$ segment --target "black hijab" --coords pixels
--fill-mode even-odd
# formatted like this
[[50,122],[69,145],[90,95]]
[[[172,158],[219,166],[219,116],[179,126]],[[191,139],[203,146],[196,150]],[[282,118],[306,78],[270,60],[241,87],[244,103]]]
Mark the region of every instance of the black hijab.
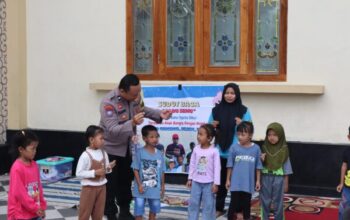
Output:
[[[219,145],[222,151],[227,151],[230,147],[232,143],[235,133],[235,129],[236,123],[235,118],[238,117],[242,119],[243,115],[247,112],[247,107],[243,105],[240,94],[240,90],[238,85],[234,83],[229,83],[224,86],[224,89],[222,95],[222,99],[220,103],[215,106],[212,110],[212,115],[214,120],[219,122],[217,129],[217,134],[215,142]],[[227,103],[224,98],[225,93],[228,88],[233,88],[236,97],[234,103]]]

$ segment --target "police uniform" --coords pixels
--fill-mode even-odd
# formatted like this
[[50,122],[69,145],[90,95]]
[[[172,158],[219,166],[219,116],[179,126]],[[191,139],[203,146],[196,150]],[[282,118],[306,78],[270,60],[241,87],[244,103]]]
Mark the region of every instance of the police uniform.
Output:
[[106,199],[105,214],[116,214],[118,209],[114,201],[116,197],[121,212],[129,212],[129,206],[132,199],[131,188],[131,184],[133,177],[133,172],[131,168],[132,159],[130,147],[130,138],[136,133],[136,129],[132,124],[132,120],[135,115],[142,111],[145,113],[145,117],[160,123],[162,120],[160,116],[161,111],[153,109],[147,107],[141,108],[140,104],[134,101],[128,101],[121,97],[118,88],[117,89],[110,91],[103,99],[100,106],[100,115],[101,113],[100,125],[104,130],[104,134],[105,142],[104,147],[109,157],[109,161],[116,160],[116,165],[112,173],[107,175],[107,192]]

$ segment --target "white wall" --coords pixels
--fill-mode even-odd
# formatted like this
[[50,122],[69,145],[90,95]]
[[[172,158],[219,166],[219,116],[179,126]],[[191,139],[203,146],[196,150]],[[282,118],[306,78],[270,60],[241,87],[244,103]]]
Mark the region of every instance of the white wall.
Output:
[[66,130],[84,130],[89,123],[98,123],[98,111],[99,99],[103,96],[89,89],[89,83],[99,81],[118,81],[120,75],[125,73],[125,2],[118,0],[38,0],[31,0],[27,2],[28,60],[28,127],[36,128]]
[[[28,127],[43,129],[72,130],[84,130],[89,123],[98,123],[99,118],[98,107],[102,94],[88,89],[89,83],[94,82],[118,82],[126,69],[125,38],[125,1],[121,0],[29,0],[27,4],[28,110]],[[288,83],[305,84],[323,84],[326,88],[325,94],[321,96],[281,95],[244,95],[244,103],[251,109],[256,127],[256,137],[261,139],[264,135],[264,130],[269,122],[280,121],[285,127],[288,139],[294,141],[303,141],[345,143],[347,129],[350,124],[349,116],[350,108],[349,98],[350,88],[347,84],[350,79],[350,60],[350,30],[347,26],[350,20],[350,14],[347,10],[350,6],[350,1],[346,0],[329,1],[323,0],[290,0],[289,4],[288,19],[288,53],[287,57],[288,75]]]

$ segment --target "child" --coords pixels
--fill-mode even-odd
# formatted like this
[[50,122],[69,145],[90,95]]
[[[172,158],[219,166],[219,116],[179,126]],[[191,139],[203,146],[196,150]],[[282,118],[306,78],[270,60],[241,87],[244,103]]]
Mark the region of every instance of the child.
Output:
[[165,187],[164,186],[164,177],[165,165],[163,155],[156,147],[158,143],[159,139],[159,135],[156,127],[151,125],[147,125],[142,128],[141,132],[145,143],[145,146],[137,151],[135,159],[132,164],[133,169],[136,183],[134,183],[134,188],[133,192],[135,201],[134,210],[135,220],[141,220],[144,213],[145,202],[147,199],[150,208],[149,217],[150,220],[155,220],[156,214],[160,212],[160,199],[164,194]]
[[[237,132],[239,143],[232,145],[227,162],[227,173],[226,188],[231,191],[231,199],[228,214],[228,219],[230,220],[237,219],[237,213],[243,211],[243,215],[244,219],[250,219],[250,213],[251,197],[254,192],[254,184],[256,192],[260,190],[260,169],[262,169],[262,164],[260,159],[261,153],[259,146],[251,142],[254,130],[253,123],[244,121],[238,125]],[[255,178],[255,173],[256,175],[256,181]]]
[[260,201],[261,203],[261,215],[262,220],[269,220],[269,214],[271,210],[271,206],[273,207],[274,217],[275,220],[284,220],[284,209],[283,204],[284,192],[288,192],[288,175],[293,174],[292,170],[291,165],[289,158],[289,153],[285,136],[284,130],[281,124],[277,123],[272,123],[267,127],[266,134],[264,143],[262,147],[262,155],[263,165],[261,181]]
[[[350,155],[350,149],[347,149],[343,155],[342,162],[341,172],[340,183],[337,187],[337,192],[342,192],[342,199],[339,205],[339,220],[346,220],[345,215],[346,209],[348,213],[349,212],[350,202]],[[349,128],[348,139],[349,141],[350,139],[350,126]],[[349,213],[346,214],[349,215]]]
[[46,202],[43,196],[43,192],[39,174],[39,169],[37,163],[33,160],[35,156],[38,144],[38,137],[33,133],[26,130],[22,130],[14,135],[13,139],[12,152],[14,157],[17,158],[13,164],[10,171],[10,176],[8,200],[8,220],[23,219],[39,220],[45,217]]
[[199,213],[201,202],[203,202],[202,215],[203,220],[212,220],[216,218],[215,197],[215,193],[217,192],[220,181],[220,158],[218,149],[214,147],[211,143],[215,135],[215,130],[212,124],[203,124],[198,131],[197,138],[199,145],[194,148],[190,162],[189,175],[187,185],[187,187],[191,188],[191,193],[188,210],[188,220],[197,220],[199,217]]
[[114,161],[110,163],[106,152],[102,148],[104,143],[103,132],[102,128],[94,125],[90,125],[87,129],[85,135],[89,145],[86,149],[81,155],[78,162],[76,172],[76,176],[83,178],[81,181],[82,188],[80,197],[79,216],[79,220],[89,220],[90,216],[91,216],[93,220],[101,220],[103,217],[105,204],[106,192],[106,184],[107,180],[105,177],[105,173],[110,173],[116,162]]

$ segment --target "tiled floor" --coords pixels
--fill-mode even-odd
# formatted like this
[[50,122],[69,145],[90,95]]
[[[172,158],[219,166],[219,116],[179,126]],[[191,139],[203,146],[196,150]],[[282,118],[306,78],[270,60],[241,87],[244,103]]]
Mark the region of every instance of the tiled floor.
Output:
[[[52,184],[44,185],[44,191],[45,197],[48,203],[48,207],[46,211],[46,219],[51,220],[69,220],[78,219],[78,212],[77,208],[73,208],[79,203],[80,189],[81,188],[79,179],[74,178],[63,180]],[[287,208],[288,207],[309,206],[311,205],[303,205],[299,202],[300,198],[308,200],[316,204],[329,204],[326,206],[319,208],[320,213],[314,213],[317,218],[321,214],[325,214],[336,211],[331,219],[336,219],[337,213],[337,205],[339,202],[337,198],[310,197],[298,195],[287,194],[285,198],[286,211],[286,215],[298,213],[301,211],[294,211]],[[157,215],[157,220],[187,220],[187,206],[183,205],[167,205],[165,199],[161,213]],[[172,185],[166,184],[166,197],[172,199],[176,204],[179,200],[186,204],[189,197],[189,191],[184,185]],[[7,194],[9,181],[7,176],[0,176],[0,220],[4,220],[7,219]],[[256,199],[252,207],[252,216],[254,214],[260,213],[258,201]],[[226,199],[226,209],[229,203],[229,195]],[[223,220],[228,217],[222,216],[216,220]],[[304,217],[300,218],[295,216],[295,219],[305,219]],[[319,219],[325,220],[325,218],[321,217]],[[145,216],[147,216],[147,207]],[[289,216],[288,219],[294,219]],[[252,197],[256,197],[259,195],[255,195]],[[321,211],[325,209],[324,213]]]
[[[46,219],[54,220],[52,219],[59,220],[65,220],[63,219],[70,220],[76,220],[77,218],[77,210],[75,209],[69,208],[71,209],[56,209],[56,208],[52,206],[48,206],[48,208],[46,211]],[[5,203],[4,207],[2,204],[0,207],[0,220],[6,220],[7,218],[7,206]]]
[[[68,208],[56,207],[48,205],[46,212],[46,219],[51,220],[76,220],[77,218],[77,209],[73,208]],[[5,176],[0,176],[0,220],[6,220],[7,218],[7,195],[6,191],[8,186],[9,181],[8,180],[8,176],[4,175]]]
[[[50,205],[50,201],[48,201],[48,207],[46,211],[46,220],[75,220],[79,218],[77,216],[79,211],[75,208],[70,208],[59,206],[54,206]],[[0,176],[0,220],[7,220],[7,194],[6,192],[8,188],[8,176]],[[182,208],[180,211],[175,208],[173,210],[168,208],[167,210],[162,212],[157,216],[157,220],[183,220],[187,219],[186,209]],[[187,194],[183,189],[178,189],[179,191],[173,189],[169,191],[170,196],[173,196],[179,193],[179,192]],[[222,217],[217,220],[222,220],[226,218]]]
[[[46,211],[46,219],[49,220],[76,220],[78,219],[77,214],[77,209],[71,208],[61,209],[50,206],[49,206],[47,210]],[[160,213],[157,218],[157,220],[183,220],[188,219],[184,216],[169,215],[169,213],[164,214]],[[7,218],[7,208],[6,204],[2,203],[3,205],[0,206],[0,220],[6,220]],[[220,218],[217,219],[219,220],[223,220],[227,218],[222,217]]]

